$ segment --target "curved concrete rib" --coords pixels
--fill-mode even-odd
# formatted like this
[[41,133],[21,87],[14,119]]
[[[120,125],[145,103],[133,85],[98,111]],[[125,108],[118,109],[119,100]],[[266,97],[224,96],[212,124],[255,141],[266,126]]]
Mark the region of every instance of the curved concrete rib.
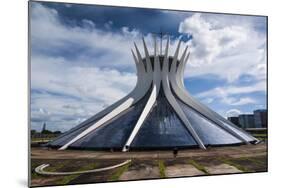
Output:
[[82,171],[64,172],[51,172],[44,170],[46,167],[51,166],[48,164],[43,164],[35,168],[35,172],[38,174],[45,175],[50,175],[63,176],[68,175],[85,174],[99,172],[110,170],[123,166],[131,162],[131,160],[127,160],[123,162],[122,163],[111,166],[106,167],[97,169],[88,170]]
[[[143,68],[142,67],[143,63],[138,49],[136,45],[136,49],[138,57],[139,57],[138,62],[140,65],[136,68],[140,68],[140,77],[142,77],[146,80],[141,81],[137,86],[135,92],[134,92],[119,105],[110,112],[104,116],[99,120],[85,130],[69,141],[66,144],[59,148],[59,150],[63,150],[67,148],[67,147],[88,134],[92,131],[96,129],[104,124],[121,113],[129,108],[138,101],[145,96],[149,89],[151,84],[151,72],[145,72]],[[148,68],[147,71],[151,71]]]
[[[179,84],[184,87],[181,89],[184,89],[185,91],[184,80],[184,74],[185,66],[189,58],[190,54],[190,53],[189,51],[186,57],[182,63],[181,61],[176,71],[179,75],[176,75],[176,79],[180,79],[176,81],[179,82],[177,83],[181,83]],[[187,47],[188,49],[188,46]]]
[[[179,104],[178,104],[171,91],[168,74],[169,74],[169,68],[168,63],[167,50],[165,53],[162,71],[161,77],[162,75],[162,81],[164,93],[168,101],[174,110],[185,126],[196,142],[199,146],[200,148],[205,149],[206,149],[203,143],[203,142],[198,135],[191,125],[189,121],[185,115]],[[179,40],[178,46],[175,53],[173,61],[173,64],[176,64],[179,51],[180,43],[180,41]],[[169,40],[168,38],[167,45],[168,47]]]
[[[150,56],[148,52],[148,51],[144,38],[142,38],[144,49],[146,61],[147,68],[147,72],[153,73],[152,72],[152,65],[150,60]],[[142,59],[141,56],[140,58]]]
[[[156,42],[155,40],[154,53],[154,63],[153,80],[153,84],[151,93],[149,98],[137,122],[134,128],[125,144],[122,151],[128,151],[130,146],[141,127],[146,118],[153,106],[157,98],[160,88],[161,78],[159,77],[160,73],[160,68],[159,55],[158,57],[156,53],[157,45],[156,47]],[[146,63],[147,65],[151,65],[151,63],[149,55],[144,41],[145,54],[146,58]]]
[[[216,124],[231,134],[245,143],[248,144],[248,142],[245,138],[238,134],[232,129],[223,124],[220,120],[225,119],[220,116],[220,115],[216,114],[211,110],[207,107],[197,101],[185,90],[183,82],[184,66],[186,63],[188,59],[189,55],[189,52],[186,58],[184,58],[185,54],[186,53],[184,53],[181,58],[180,63],[178,69],[176,69],[176,65],[174,64],[173,63],[171,71],[169,75],[171,83],[172,88],[175,93],[179,98],[181,100],[186,104]],[[254,139],[256,138],[252,138],[250,139]]]

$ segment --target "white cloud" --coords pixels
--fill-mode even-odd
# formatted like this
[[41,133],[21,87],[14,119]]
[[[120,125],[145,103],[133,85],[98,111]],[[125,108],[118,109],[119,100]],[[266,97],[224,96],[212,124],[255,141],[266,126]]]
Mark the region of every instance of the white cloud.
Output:
[[242,94],[247,94],[255,92],[266,92],[266,83],[265,81],[261,81],[249,86],[235,86],[231,85],[223,87],[217,87],[213,89],[202,92],[197,94],[197,96],[201,98],[205,97],[209,97],[212,96],[212,97],[229,95]]
[[49,130],[61,130],[65,131],[74,126],[79,122],[93,115],[92,111],[96,111],[100,104],[97,102],[93,103],[84,101],[79,101],[75,99],[61,96],[55,96],[45,92],[38,94],[31,94],[31,117],[32,129],[40,130],[44,122],[46,123]]
[[[78,66],[87,65],[93,65],[97,67],[113,67],[116,69],[130,69],[131,73],[134,69],[134,65],[130,49],[134,48],[133,41],[139,46],[139,51],[143,54],[142,42],[141,40],[142,34],[137,30],[133,28],[129,28],[125,26],[120,29],[120,32],[111,32],[111,30],[104,31],[95,27],[95,23],[86,19],[82,20],[82,26],[67,26],[60,21],[58,12],[54,9],[48,8],[38,3],[34,3],[31,10],[31,36],[33,49],[36,49],[40,52],[52,51],[52,49],[57,50],[63,50],[71,54],[79,54],[79,60],[83,60],[82,64],[77,64]],[[145,37],[148,48],[151,54],[153,53],[153,42],[151,33],[143,37]],[[169,50],[172,55],[179,39],[179,38],[172,40]],[[71,53],[70,46],[74,49],[84,49],[78,52]],[[112,25],[114,24],[111,20],[108,24]],[[73,63],[71,58],[69,63]],[[181,48],[181,52],[185,49]]]
[[64,95],[73,96],[78,96],[85,99],[91,99],[96,98],[103,101],[113,102],[123,96],[129,91],[133,88],[136,82],[136,75],[133,73],[123,72],[119,72],[118,70],[106,68],[107,69],[103,69],[95,67],[87,67],[65,66],[66,62],[61,58],[33,57],[32,60],[31,72],[32,70],[31,81],[32,87],[41,90],[46,90],[50,92],[59,93]]
[[197,13],[181,22],[179,28],[179,32],[191,34],[193,37],[191,44],[191,53],[189,62],[186,69],[186,76],[192,77],[195,76],[202,76],[212,74],[221,79],[225,79],[229,82],[236,81],[242,75],[250,75],[258,79],[264,79],[266,74],[266,51],[265,46],[266,42],[265,35],[257,32],[253,25],[243,20],[248,20],[252,21],[252,19],[241,19],[239,24],[239,21],[232,22],[230,18],[223,20],[223,18],[228,16],[220,16],[220,22],[215,20],[219,17],[208,15],[208,17],[204,17],[200,14]]
[[198,93],[196,96],[201,99],[206,99],[210,98],[218,100],[222,103],[229,105],[242,106],[242,105],[251,104],[255,104],[258,102],[257,101],[249,97],[237,97],[237,95],[242,95],[248,94],[248,95],[255,92],[266,92],[266,85],[265,81],[261,81],[257,83],[250,86],[233,86],[231,85],[223,87],[218,87],[202,92]]
[[227,104],[231,105],[238,106],[249,104],[255,104],[257,101],[251,98],[247,97],[245,97],[237,99],[233,98],[227,98],[223,99],[226,100]]
[[105,32],[96,28],[94,23],[89,20],[83,20],[82,27],[77,26],[69,27],[60,22],[59,16],[56,10],[49,8],[47,8],[37,3],[33,4],[31,18],[31,35],[33,48],[44,52],[54,50],[63,50],[71,53],[70,46],[74,49],[78,48],[82,48],[81,53],[75,53],[79,55],[78,59],[85,59],[84,65],[107,66],[125,66],[133,69],[134,65],[132,62],[131,53],[129,49],[133,46],[131,41],[138,41],[137,31],[133,31],[133,35],[126,35],[128,34]]
[[[89,20],[83,20],[83,27],[75,27],[69,28],[59,21],[58,13],[53,9],[47,8],[37,3],[32,5],[31,24],[31,35],[33,52],[31,58],[31,89],[36,92],[32,94],[31,114],[32,120],[32,128],[41,128],[43,121],[46,121],[49,128],[54,130],[57,129],[66,130],[74,126],[79,122],[87,118],[126,95],[132,90],[136,82],[136,75],[133,71],[135,66],[129,50],[135,37],[139,37],[137,31],[133,30],[131,36],[128,29],[123,30],[124,34],[115,34],[108,32],[103,32],[95,28],[95,24]],[[81,50],[81,57],[66,59],[63,54],[49,54],[51,49],[58,50],[81,45],[85,47],[89,51],[89,57]],[[96,58],[96,52],[107,52]],[[121,69],[125,66],[129,67],[129,72]]]
[[201,102],[208,104],[212,103],[214,100],[214,98],[207,98],[205,99]]
[[[61,118],[87,116],[95,114],[106,106],[111,104],[126,95],[131,90],[132,90],[136,82],[136,76],[134,73],[120,72],[114,69],[103,69],[95,67],[87,67],[65,66],[66,62],[61,58],[33,57],[32,60],[31,73],[32,71],[31,80],[31,88],[37,91],[49,92],[46,94],[41,94],[37,96],[33,94],[32,107],[36,109],[44,109],[46,111],[52,112],[52,114],[40,113],[36,115],[43,118],[47,115],[55,117],[54,113],[61,116]],[[37,114],[32,113],[32,117]],[[62,128],[63,124],[59,127]]]

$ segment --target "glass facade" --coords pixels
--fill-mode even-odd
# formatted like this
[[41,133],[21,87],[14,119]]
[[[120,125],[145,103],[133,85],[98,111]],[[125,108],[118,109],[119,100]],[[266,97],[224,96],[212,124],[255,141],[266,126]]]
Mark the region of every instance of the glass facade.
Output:
[[255,128],[267,128],[267,110],[263,110],[262,109],[258,110],[255,110],[254,113],[254,120]]
[[[130,146],[131,149],[167,148],[182,147],[199,147],[194,139],[169,103],[165,95],[162,87],[161,87],[155,103],[140,128]],[[151,88],[144,97],[134,105],[106,123],[70,145],[69,148],[92,149],[122,149],[133,130],[144,108],[151,93]],[[243,141],[204,116],[177,98],[176,99],[178,103],[184,112],[191,125],[202,141],[204,145],[226,145],[243,143],[241,142]],[[87,121],[72,129],[60,137],[49,143],[49,146],[53,146],[60,147],[64,145],[102,118],[99,119]],[[254,141],[252,136],[229,123],[219,120],[227,127],[249,142]]]
[[197,144],[186,128],[176,114],[169,103],[164,95],[162,87],[153,108],[149,115],[144,122],[132,143],[131,148],[156,148],[179,147],[189,147],[193,146],[197,147]]
[[122,148],[125,144],[137,121],[149,97],[150,91],[141,100],[118,116],[90,133],[69,146],[75,148],[79,147],[92,149],[103,148]]
[[206,118],[202,115],[197,112],[190,107],[179,100],[177,100],[184,112],[191,125],[195,131],[201,139],[203,141],[204,145],[220,145],[233,144],[237,144],[241,142],[241,141],[229,133],[224,130],[214,123]]
[[250,128],[254,128],[254,115],[252,114],[242,114],[238,116],[239,122],[239,123],[243,129]]
[[253,137],[243,130],[237,127],[235,127],[230,124],[226,123],[222,121],[221,121],[224,125],[233,131],[247,141],[250,142],[254,141]]

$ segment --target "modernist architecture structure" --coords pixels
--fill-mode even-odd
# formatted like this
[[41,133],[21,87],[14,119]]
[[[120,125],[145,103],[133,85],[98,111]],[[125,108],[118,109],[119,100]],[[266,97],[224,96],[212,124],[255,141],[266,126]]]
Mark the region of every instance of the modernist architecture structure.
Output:
[[240,126],[242,126],[240,127],[244,129],[249,128],[255,128],[254,115],[252,114],[242,114],[238,116]]
[[132,92],[125,97],[59,137],[48,144],[50,147],[58,147],[61,151],[68,148],[87,149],[119,149],[123,151],[138,149],[158,149],[196,147],[204,149],[209,146],[257,143],[257,139],[239,128],[226,119],[202,104],[191,96],[185,89],[183,77],[185,64],[187,63],[190,54],[187,45],[184,49],[182,54],[180,54],[180,48],[181,42],[179,42],[173,56],[170,56],[168,38],[163,54],[161,45],[160,51],[155,38],[153,53],[149,51],[143,38],[144,56],[141,55],[138,48],[135,43],[135,53],[132,49],[132,53],[137,69],[137,83]]
[[261,110],[255,110],[254,113],[254,119],[255,127],[258,128],[267,128],[267,110],[263,109],[259,109]]

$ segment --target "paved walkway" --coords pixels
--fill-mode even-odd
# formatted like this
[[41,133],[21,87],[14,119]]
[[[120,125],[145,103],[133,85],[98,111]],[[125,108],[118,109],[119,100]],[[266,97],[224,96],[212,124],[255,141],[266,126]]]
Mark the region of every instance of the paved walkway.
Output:
[[167,166],[165,171],[166,177],[175,177],[192,176],[205,175],[205,173],[199,170],[192,165],[188,164],[176,164],[178,165],[168,166]]
[[[83,159],[87,158],[94,159],[92,158],[99,159],[157,159],[173,158],[173,154],[172,151],[148,151],[126,152],[115,152],[93,151],[66,150],[58,151],[60,150],[51,149],[51,150],[39,148],[32,148],[31,155],[32,159]],[[266,144],[259,144],[257,145],[247,145],[226,147],[208,148],[207,150],[197,149],[190,149],[180,150],[177,158],[196,157],[207,157],[222,156],[226,155],[232,157],[241,157],[243,156],[248,157],[260,155],[266,155],[267,151]]]
[[142,179],[147,179],[160,178],[160,174],[159,171],[158,166],[154,165],[141,163],[141,164],[136,165],[132,166],[125,172],[120,176],[119,180],[123,180]]
[[211,174],[223,174],[236,173],[240,173],[243,171],[238,170],[236,167],[228,165],[229,164],[221,164],[217,165],[214,165],[206,167],[205,167],[207,171]]

